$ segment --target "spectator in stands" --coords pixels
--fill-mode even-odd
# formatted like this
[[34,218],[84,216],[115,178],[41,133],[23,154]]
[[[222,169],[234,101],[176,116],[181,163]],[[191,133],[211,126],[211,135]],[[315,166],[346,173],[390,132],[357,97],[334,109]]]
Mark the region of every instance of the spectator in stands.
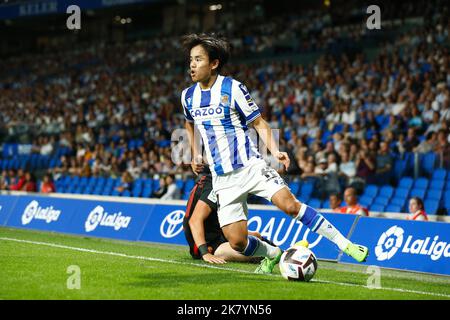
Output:
[[437,134],[436,132],[431,131],[426,134],[426,139],[419,144],[418,146],[413,149],[413,152],[424,153],[432,152],[435,148],[437,144],[436,140]]
[[341,207],[340,209],[340,213],[355,214],[364,216],[368,216],[369,214],[368,209],[362,206],[363,205],[358,204],[358,199],[356,191],[356,189],[352,187],[350,187],[345,190],[344,195],[344,199],[347,205],[348,206]]
[[442,129],[438,131],[437,138],[437,142],[434,151],[442,157],[444,162],[444,167],[450,167],[450,150],[449,133],[445,131],[447,130]]
[[120,185],[115,188],[115,190],[121,193],[122,193],[126,190],[131,191],[133,180],[132,176],[131,175],[128,171],[124,171],[121,177]]
[[179,199],[180,197],[180,191],[177,186],[175,182],[175,177],[172,175],[168,175],[165,180],[167,187],[167,192],[160,198],[163,200],[172,200]]
[[346,185],[350,185],[353,183],[355,175],[356,175],[356,167],[355,162],[350,160],[349,155],[350,154],[346,151],[342,153],[342,160],[339,166],[339,169],[338,174],[346,178]]
[[[17,172],[17,176],[15,176],[11,179],[10,190],[16,190],[14,191],[23,190],[24,186],[26,182],[26,177],[24,171],[21,169],[20,168]],[[15,170],[12,171],[15,172]]]
[[434,111],[433,114],[432,121],[429,125],[427,129],[424,134],[426,135],[431,132],[438,132],[442,127],[442,125],[440,121],[440,114],[438,111]]
[[37,189],[36,180],[33,174],[29,172],[26,172],[25,175],[25,182],[23,186],[20,190],[30,192],[37,192]]
[[43,193],[51,193],[56,191],[55,186],[51,178],[51,176],[50,174],[46,174],[43,178],[43,180],[40,188],[40,192]]
[[7,170],[3,170],[0,176],[0,190],[8,190],[9,186],[9,183],[10,179]]
[[428,217],[424,209],[424,204],[421,198],[417,197],[414,197],[410,199],[409,204],[409,213],[406,218],[407,220],[428,221]]
[[166,193],[168,189],[165,177],[160,177],[159,182],[159,188],[157,191],[153,192],[151,197],[156,198],[160,198]]
[[332,212],[340,212],[341,200],[341,198],[339,194],[337,193],[331,193],[329,197],[330,209],[334,211]]
[[371,154],[366,150],[363,149],[359,151],[359,152],[355,162],[356,168],[356,176],[360,178],[363,182],[372,183],[374,180],[374,174],[376,169],[376,165],[375,160]]
[[385,184],[390,183],[391,173],[393,166],[393,162],[394,160],[390,152],[388,143],[381,141],[379,151],[376,156],[376,182],[379,184]]
[[407,132],[407,137],[406,137],[404,145],[406,153],[407,152],[412,152],[412,151],[415,147],[419,145],[420,142],[418,138],[417,139],[416,130],[413,128],[409,128]]

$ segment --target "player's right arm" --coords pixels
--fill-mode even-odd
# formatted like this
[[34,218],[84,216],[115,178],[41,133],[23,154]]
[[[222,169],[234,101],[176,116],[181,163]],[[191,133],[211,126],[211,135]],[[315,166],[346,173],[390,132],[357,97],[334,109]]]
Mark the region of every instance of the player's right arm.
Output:
[[194,173],[198,175],[199,173],[203,171],[204,165],[202,162],[202,158],[201,153],[200,151],[199,153],[200,147],[195,138],[194,129],[195,131],[194,123],[186,120],[185,128],[186,128],[191,149],[191,153],[192,157],[191,162],[191,167]]
[[203,166],[201,152],[201,148],[198,140],[195,135],[195,129],[194,120],[191,115],[186,105],[185,97],[186,93],[186,90],[183,90],[181,97],[181,103],[183,108],[183,112],[186,120],[185,122],[185,126],[188,136],[188,138],[191,150],[191,167],[194,173],[198,175],[203,169]]
[[[189,220],[189,225],[194,241],[198,248],[203,245],[207,245],[205,236],[205,232],[204,225],[205,221],[209,216],[211,212],[211,209],[208,204],[201,200],[199,200],[195,206],[194,211],[191,216]],[[219,264],[223,264],[227,262],[223,259],[219,258],[210,253],[205,253],[207,254],[202,255],[202,259],[207,262],[212,263]]]

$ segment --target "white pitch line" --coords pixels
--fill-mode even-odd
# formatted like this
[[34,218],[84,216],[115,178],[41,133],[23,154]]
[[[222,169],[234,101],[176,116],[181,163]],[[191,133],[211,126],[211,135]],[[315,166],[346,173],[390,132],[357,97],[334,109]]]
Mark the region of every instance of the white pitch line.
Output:
[[[226,271],[230,271],[242,273],[255,275],[254,272],[239,269],[222,267],[205,264],[201,264],[177,261],[176,260],[162,259],[143,256],[138,256],[128,255],[121,253],[106,251],[102,251],[90,249],[68,246],[53,243],[32,241],[12,238],[0,237],[0,240],[31,244],[48,246],[51,247],[71,250],[75,251],[115,256],[133,259],[152,261],[176,264],[194,266],[204,268],[216,269]],[[426,295],[438,296],[448,298],[450,298],[450,295],[444,294],[421,291],[410,290],[406,289],[385,287],[379,288],[372,288],[362,285],[330,281],[326,280],[318,280],[314,279],[310,282],[334,284],[335,285],[358,287],[373,290],[383,290]],[[271,276],[279,276],[277,275],[268,275]]]

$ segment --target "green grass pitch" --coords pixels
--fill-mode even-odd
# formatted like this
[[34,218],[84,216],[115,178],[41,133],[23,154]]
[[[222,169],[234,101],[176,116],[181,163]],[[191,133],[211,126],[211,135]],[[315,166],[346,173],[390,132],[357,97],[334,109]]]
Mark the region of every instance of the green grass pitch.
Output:
[[[278,267],[274,275],[260,275],[252,273],[256,264],[231,263],[221,266],[213,265],[191,259],[186,246],[166,245],[83,237],[0,227],[0,299],[159,299],[170,300],[189,299],[240,300],[353,299],[450,299],[450,277],[421,274],[381,269],[381,289],[371,289],[367,287],[367,281],[371,274],[367,273],[367,267],[352,265],[343,265],[330,262],[319,261],[318,271],[312,282],[306,283],[285,281],[280,275]],[[68,284],[73,283],[74,275],[69,266],[79,266],[79,289],[69,289]]]

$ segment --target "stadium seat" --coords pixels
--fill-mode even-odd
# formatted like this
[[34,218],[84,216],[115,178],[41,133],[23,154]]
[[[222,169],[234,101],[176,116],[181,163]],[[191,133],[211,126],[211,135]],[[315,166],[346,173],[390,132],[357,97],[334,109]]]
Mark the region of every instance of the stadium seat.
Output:
[[359,199],[359,203],[364,206],[367,207],[369,207],[373,202],[373,198],[372,198],[368,196],[363,196]]
[[438,190],[442,191],[443,190],[445,185],[445,181],[443,180],[431,180],[430,182],[429,189],[434,190]]
[[181,179],[176,179],[176,181],[175,182],[178,189],[179,190],[182,192],[183,192],[183,190],[185,182]]
[[428,187],[429,181],[427,178],[421,177],[417,179],[416,179],[414,183],[413,188],[417,188],[426,189]]
[[410,197],[418,197],[422,199],[424,199],[426,190],[421,188],[415,188],[413,189],[412,189],[410,193]]
[[436,155],[434,152],[430,152],[425,154],[420,154],[419,158],[420,164],[421,172],[425,173],[425,175],[430,176],[432,175],[434,168],[436,159]]
[[322,205],[322,208],[326,209],[330,209],[330,203],[329,199],[328,199],[324,201]]
[[430,199],[440,201],[442,196],[442,191],[438,190],[428,190],[426,197],[426,199]]
[[409,189],[407,190],[411,189],[411,188],[413,184],[413,179],[409,177],[403,177],[402,179],[401,177],[398,187],[400,188]]
[[383,212],[385,207],[384,205],[378,204],[374,204],[370,206],[369,210],[372,211],[379,212]]
[[294,195],[298,195],[299,194],[300,186],[300,182],[296,181],[289,183],[289,187],[291,191]]
[[389,202],[389,198],[383,197],[379,197],[375,198],[373,203],[375,204],[384,205],[382,206],[387,206]]
[[133,187],[133,188],[131,193],[133,197],[140,197],[140,196],[142,192],[142,185],[138,184],[135,184]]
[[310,182],[305,182],[307,183],[303,183],[300,190],[300,196],[302,197],[309,198],[313,192],[314,187],[314,183]]
[[182,200],[188,200],[189,199],[190,193],[183,193],[182,198]]
[[311,207],[316,209],[320,209],[321,207],[321,200],[316,198],[313,198],[309,200],[308,205]]
[[123,197],[131,197],[131,194],[129,190],[124,190],[120,195]]
[[392,196],[394,191],[393,187],[389,186],[384,186],[380,189],[379,196],[385,197],[390,199]]
[[195,184],[195,183],[194,179],[187,179],[184,186],[184,191],[190,192],[194,186]]
[[444,169],[437,169],[433,171],[432,178],[433,181],[445,181],[447,175],[447,171]]
[[407,198],[409,194],[409,189],[405,188],[398,188],[395,190],[394,197],[397,198]]
[[425,211],[426,213],[432,215],[436,214],[439,207],[439,202],[435,200],[426,200],[424,201]]
[[364,195],[369,196],[373,198],[377,196],[378,192],[378,186],[372,184],[368,184],[364,191]]
[[401,207],[397,205],[391,204],[389,205],[385,208],[386,213],[387,212],[401,212]]
[[402,208],[404,207],[406,202],[406,198],[395,198],[391,199],[391,200],[389,204],[393,205],[397,205],[401,207]]
[[149,198],[150,197],[152,193],[152,189],[149,187],[144,187],[143,191],[142,192],[141,197],[145,198]]

